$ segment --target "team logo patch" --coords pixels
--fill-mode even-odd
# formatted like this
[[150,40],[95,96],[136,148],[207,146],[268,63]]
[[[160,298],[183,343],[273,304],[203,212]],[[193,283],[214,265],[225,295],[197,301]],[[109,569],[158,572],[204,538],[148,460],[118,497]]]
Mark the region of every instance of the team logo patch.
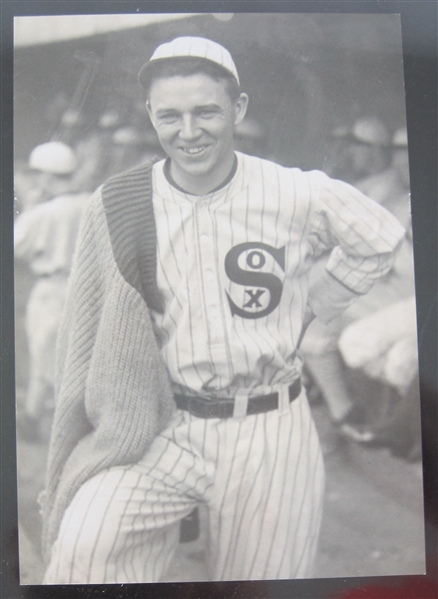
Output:
[[271,313],[279,304],[283,288],[283,284],[280,278],[271,272],[266,272],[268,260],[274,261],[285,272],[285,246],[278,249],[261,242],[247,242],[236,245],[227,253],[224,264],[226,274],[232,282],[245,287],[244,292],[245,298],[241,306],[237,305],[226,291],[232,315],[237,315],[243,318],[252,319],[261,318]]

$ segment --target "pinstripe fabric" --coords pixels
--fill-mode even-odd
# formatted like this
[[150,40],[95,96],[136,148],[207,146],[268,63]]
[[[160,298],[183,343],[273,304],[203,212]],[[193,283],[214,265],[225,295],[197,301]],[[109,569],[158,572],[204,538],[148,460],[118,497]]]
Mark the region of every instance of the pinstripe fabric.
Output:
[[[405,231],[391,215],[349,185],[329,179],[322,173],[287,169],[260,159],[239,154],[236,174],[226,186],[204,197],[189,196],[172,187],[164,177],[162,161],[153,167],[153,203],[157,233],[157,282],[164,299],[164,312],[152,311],[153,329],[170,378],[177,388],[214,395],[258,394],[278,388],[283,395],[285,386],[300,375],[301,363],[296,351],[307,303],[318,317],[328,321],[388,270]],[[209,569],[212,580],[308,577],[316,547],[321,517],[324,473],[318,439],[304,393],[300,398],[276,411],[240,418],[202,420],[178,411],[165,431],[157,436],[138,463],[106,469],[83,483],[65,513],[45,581],[50,584],[158,581],[165,574],[178,540],[178,523],[200,501],[209,507]],[[327,274],[309,289],[309,271],[316,255],[332,247]],[[131,325],[146,318],[122,284],[112,289],[112,293],[122,294],[129,314]],[[134,347],[129,343],[135,373],[141,370],[144,358],[139,339]],[[117,336],[126,353],[127,323],[116,323]],[[116,376],[110,391],[123,404],[122,383]],[[128,238],[123,234],[123,240],[107,239],[105,257]],[[91,422],[98,421],[98,405],[89,405],[87,415]],[[113,263],[106,281],[123,278]],[[96,388],[102,396],[102,380],[95,380]],[[120,421],[125,419],[123,408],[116,412]],[[142,380],[137,376],[136,397]]]
[[[332,180],[319,171],[305,173],[297,169],[287,169],[261,159],[238,154],[238,169],[232,181],[221,189],[203,197],[187,195],[170,185],[163,172],[163,161],[154,165],[154,211],[159,234],[157,280],[165,302],[164,314],[153,314],[155,329],[171,379],[180,388],[204,394],[233,396],[240,389],[247,389],[254,394],[268,392],[272,385],[290,383],[301,374],[301,361],[296,352],[306,304],[310,303],[319,317],[327,322],[355,296],[367,291],[377,279],[388,271],[394,259],[393,253],[405,231],[389,213],[347,184]],[[251,294],[260,293],[257,287],[232,281],[227,275],[225,264],[227,253],[240,244],[250,242],[266,245],[277,250],[285,247],[285,269],[264,248],[255,259],[266,261],[262,268],[248,266],[251,249],[243,250],[238,260],[238,267],[245,272],[270,274],[281,281],[282,291],[280,304],[265,317],[247,318],[231,313],[228,297],[241,309]],[[333,247],[326,276],[313,295],[308,288],[309,273],[314,257]],[[260,309],[265,308],[270,296],[269,290],[261,290]],[[257,307],[252,306],[245,311],[257,317]]]
[[241,419],[198,419],[185,412],[177,412],[169,427],[155,439],[148,453],[138,464],[106,470],[85,483],[66,512],[58,539],[53,550],[53,558],[45,579],[46,584],[149,582],[164,579],[178,541],[179,519],[190,512],[196,502],[205,502],[209,509],[208,569],[212,580],[299,578],[310,576],[321,519],[324,476],[318,441],[304,391],[284,415],[274,411]]

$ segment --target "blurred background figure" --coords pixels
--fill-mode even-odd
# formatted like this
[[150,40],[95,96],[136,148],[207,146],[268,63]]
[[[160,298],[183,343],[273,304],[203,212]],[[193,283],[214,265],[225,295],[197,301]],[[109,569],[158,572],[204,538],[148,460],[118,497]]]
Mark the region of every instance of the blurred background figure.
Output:
[[[72,128],[65,130],[65,113],[62,120],[64,127],[61,137],[75,141],[70,144],[74,147],[77,164],[72,180],[72,184],[75,189],[92,192],[110,176],[115,173],[112,167],[112,137],[116,129],[120,126],[121,120],[119,112],[116,108],[108,108],[99,115],[97,122],[91,126],[83,126],[76,131]],[[82,119],[78,118],[79,124]]]
[[28,387],[23,406],[18,406],[17,420],[19,433],[29,441],[37,441],[40,434],[40,417],[47,408],[53,406],[54,366],[57,329],[65,300],[67,283],[81,217],[90,197],[90,193],[76,193],[71,181],[77,165],[75,154],[69,146],[60,142],[47,142],[33,149],[29,158],[29,167],[32,171],[34,184],[32,189],[28,189],[24,203],[25,208],[15,220],[14,235],[15,258],[26,262],[37,279],[30,294],[26,309],[26,330],[30,363]]
[[360,181],[381,172],[389,166],[390,156],[390,135],[385,125],[379,118],[372,116],[365,116],[356,120],[352,126],[343,125],[337,126],[330,132],[327,153],[323,163],[323,170],[331,177],[340,179],[355,185]]
[[330,132],[327,147],[326,155],[323,161],[322,169],[332,178],[338,179],[352,183],[354,176],[352,171],[350,147],[352,143],[349,126],[341,125],[336,127]]
[[406,128],[398,128],[394,134],[390,146],[390,162],[386,169],[377,172],[362,180],[357,182],[356,185],[362,192],[382,204],[395,214],[405,227],[410,229],[409,173],[408,148],[407,132]]
[[391,161],[388,168],[357,183],[356,187],[382,205],[395,215],[405,228],[407,233],[395,264],[393,268],[384,280],[379,283],[367,299],[363,298],[348,310],[352,321],[368,314],[373,310],[386,306],[398,300],[413,296],[415,292],[411,213],[409,178],[408,144],[406,127],[395,130],[391,144]]
[[113,169],[115,173],[121,172],[142,163],[161,157],[163,153],[157,137],[154,131],[141,129],[131,125],[118,128],[113,134],[112,141]]
[[235,150],[255,156],[264,157],[265,151],[266,134],[263,127],[256,119],[248,116],[236,127],[234,141]]
[[155,132],[147,120],[147,113],[144,105],[133,105],[128,115],[122,116],[121,111],[114,108],[108,108],[100,114],[97,124],[93,124],[74,135],[64,133],[65,137],[76,140],[73,145],[77,160],[77,166],[73,179],[73,184],[76,189],[93,192],[101,184],[112,176],[133,167],[142,162],[162,157],[163,153]]
[[14,212],[15,216],[31,206],[34,202],[35,198],[35,189],[37,176],[37,172],[30,168],[28,162],[16,160],[14,164]]
[[364,406],[365,411],[373,410],[374,421],[367,415],[367,420],[374,426],[372,443],[390,446],[396,453],[413,460],[421,458],[420,422],[418,380],[418,363],[413,250],[409,184],[408,144],[406,128],[400,128],[394,133],[391,144],[391,163],[389,168],[359,184],[358,188],[378,201],[394,214],[406,228],[407,233],[394,266],[386,278],[378,283],[367,298],[361,298],[347,310],[347,325],[340,336],[339,347],[343,360],[357,375],[357,380],[363,376],[384,388],[386,394],[379,406]]
[[[405,226],[407,233],[394,267],[382,281],[378,282],[368,295],[358,299],[330,329],[317,322],[311,325],[302,347],[307,368],[328,406],[333,421],[342,435],[356,442],[388,446],[397,454],[412,460],[421,458],[420,441],[418,385],[418,371],[413,254],[410,212],[407,132],[405,128],[398,129],[390,140],[386,131],[377,119],[366,118],[358,120],[352,130],[352,137],[362,139],[352,145],[355,174],[368,172],[368,176],[355,183],[358,189],[390,210]],[[317,268],[323,269],[326,263],[323,259]],[[377,172],[371,173],[372,166]]]
[[388,167],[391,158],[390,147],[390,135],[385,125],[379,118],[372,116],[366,116],[358,119],[354,124],[350,132],[351,143],[349,148],[349,152],[351,161],[353,181],[357,187],[358,181],[381,172]]
[[[304,356],[306,368],[326,402],[333,422],[338,426],[340,432],[355,440],[366,441],[371,440],[371,433],[363,423],[362,415],[357,413],[352,397],[352,393],[346,382],[345,366],[338,348],[338,339],[344,325],[344,317],[328,327],[317,320],[312,323],[307,332],[301,348]],[[373,195],[374,189],[365,192],[363,185],[371,178],[377,177],[388,168],[390,157],[390,134],[381,120],[373,116],[363,116],[356,120],[352,126],[341,125],[334,128],[330,136],[330,143],[324,169],[331,177],[338,178],[353,184],[373,199],[381,200]],[[313,269],[312,276],[317,278],[325,268],[327,257],[323,255]]]

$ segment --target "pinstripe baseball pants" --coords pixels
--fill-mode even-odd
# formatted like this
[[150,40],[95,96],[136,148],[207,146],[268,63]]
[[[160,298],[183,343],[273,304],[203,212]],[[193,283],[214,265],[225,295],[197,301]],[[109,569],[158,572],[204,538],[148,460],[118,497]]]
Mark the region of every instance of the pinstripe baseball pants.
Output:
[[208,505],[209,520],[207,564],[211,580],[302,578],[310,575],[317,544],[323,504],[324,471],[318,438],[304,391],[284,410],[276,410],[242,418],[202,419],[178,410],[167,429],[156,437],[145,457],[137,464],[107,469],[86,482],[81,488],[66,511],[45,578],[44,584],[129,583],[160,581],[170,564],[179,540],[179,523],[200,501]]

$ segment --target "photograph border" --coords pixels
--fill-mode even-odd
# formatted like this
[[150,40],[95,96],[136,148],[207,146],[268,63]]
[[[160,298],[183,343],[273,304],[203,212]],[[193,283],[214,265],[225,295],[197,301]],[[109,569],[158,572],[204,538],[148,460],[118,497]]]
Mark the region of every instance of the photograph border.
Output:
[[[80,2],[60,0],[48,1],[27,1],[1,0],[1,99],[0,308],[1,480],[1,576],[0,599],[110,597],[177,599],[263,599],[298,598],[381,599],[387,598],[434,599],[438,593],[438,508],[437,425],[438,420],[437,381],[437,161],[437,1],[408,0],[404,2],[367,0],[353,1],[262,2],[174,1],[155,2],[130,0],[113,2],[95,0]],[[19,584],[15,415],[13,253],[13,17],[31,15],[142,13],[150,12],[224,12],[401,14],[410,169],[419,351],[425,510],[426,575],[259,581],[192,583],[161,583],[110,585],[26,586]]]

